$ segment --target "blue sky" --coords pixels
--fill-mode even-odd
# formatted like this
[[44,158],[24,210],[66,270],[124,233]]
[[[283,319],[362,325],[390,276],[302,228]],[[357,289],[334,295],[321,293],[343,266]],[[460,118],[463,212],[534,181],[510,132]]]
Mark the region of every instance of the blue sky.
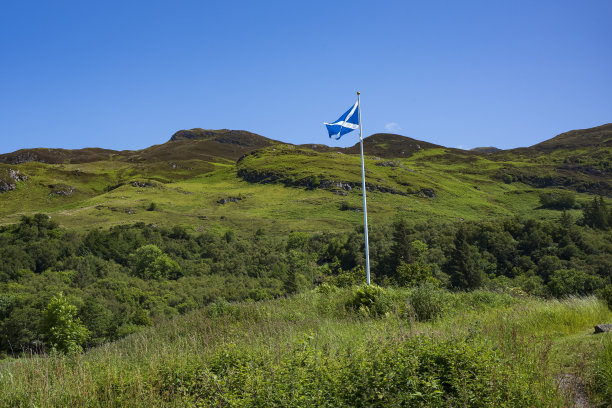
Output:
[[612,121],[612,4],[609,0],[561,1],[283,1],[25,1],[0,2],[0,153],[34,147],[138,149],[167,141],[176,130],[196,127],[242,129],[287,142],[349,146],[357,142],[357,132],[350,133],[337,142],[329,140],[322,122],[334,120],[354,103],[356,90],[362,92],[362,115],[364,135],[388,131],[451,147],[495,146],[505,148],[531,145],[569,130],[597,126]]

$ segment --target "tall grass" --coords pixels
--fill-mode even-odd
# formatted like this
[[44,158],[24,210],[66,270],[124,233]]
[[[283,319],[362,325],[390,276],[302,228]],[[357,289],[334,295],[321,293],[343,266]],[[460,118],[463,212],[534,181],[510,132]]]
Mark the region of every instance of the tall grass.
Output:
[[590,327],[612,317],[606,306],[592,298],[573,298],[557,301],[515,297],[505,294],[483,291],[464,293],[439,292],[439,298],[446,302],[442,312],[418,320],[410,312],[416,289],[386,289],[386,303],[391,299],[390,312],[377,317],[361,313],[350,306],[354,290],[349,288],[326,293],[309,292],[285,299],[256,303],[219,303],[161,324],[148,330],[75,356],[33,356],[0,361],[0,406],[333,406],[563,406],[569,403],[558,388],[555,377],[560,369],[553,350],[572,336],[585,336]]
[[596,352],[591,366],[589,370],[591,376],[590,387],[594,395],[594,399],[597,404],[603,407],[607,407],[612,406],[612,334],[603,334],[601,338],[600,346]]

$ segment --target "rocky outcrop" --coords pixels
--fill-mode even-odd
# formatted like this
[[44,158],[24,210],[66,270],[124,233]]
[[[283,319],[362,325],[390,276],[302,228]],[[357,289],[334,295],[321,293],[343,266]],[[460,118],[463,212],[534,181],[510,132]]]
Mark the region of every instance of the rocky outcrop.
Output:
[[594,333],[601,333],[608,332],[612,332],[612,324],[600,324],[595,326],[594,327]]
[[72,195],[76,192],[76,188],[72,186],[63,184],[58,184],[54,185],[49,185],[49,188],[51,188],[51,195],[55,195],[67,197]]
[[433,189],[429,188],[423,188],[421,191],[422,194],[427,197],[431,198],[435,198],[435,192]]
[[402,163],[399,161],[383,161],[375,163],[376,166],[385,167],[402,168],[404,167]]
[[133,181],[129,184],[133,187],[144,188],[151,188],[156,187],[159,185],[157,183],[149,181]]
[[[346,194],[356,188],[361,190],[362,184],[344,181],[338,181],[321,178],[317,176],[311,176],[300,178],[294,178],[293,176],[269,170],[261,170],[242,168],[238,170],[237,175],[247,182],[264,184],[273,183],[283,184],[288,187],[303,187],[311,189],[324,189],[329,190],[339,195],[346,196]],[[420,197],[435,198],[436,196],[435,191],[431,188],[424,188],[416,192],[410,191],[404,191],[391,187],[366,182],[366,191],[371,192],[378,192],[405,196],[416,195]]]
[[237,202],[242,200],[246,198],[241,196],[240,197],[236,197],[230,196],[231,197],[222,198],[217,201],[218,204],[222,204],[223,205],[228,203],[231,202],[237,203]]
[[7,169],[9,170],[0,173],[0,193],[11,191],[15,189],[18,182],[26,182],[29,178],[18,170],[11,169]]

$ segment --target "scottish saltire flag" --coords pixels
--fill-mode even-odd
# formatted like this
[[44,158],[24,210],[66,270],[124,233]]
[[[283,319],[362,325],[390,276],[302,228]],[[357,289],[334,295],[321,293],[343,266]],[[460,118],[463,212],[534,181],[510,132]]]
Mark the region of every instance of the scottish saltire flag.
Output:
[[324,123],[329,133],[329,137],[336,140],[340,139],[343,135],[352,131],[359,127],[359,103],[358,101],[346,112],[336,121],[332,123]]

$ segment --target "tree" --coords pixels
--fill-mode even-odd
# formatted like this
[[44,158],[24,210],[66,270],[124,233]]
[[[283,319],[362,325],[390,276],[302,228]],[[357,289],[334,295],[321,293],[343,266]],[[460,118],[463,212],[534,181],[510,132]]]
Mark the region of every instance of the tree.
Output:
[[450,260],[447,266],[451,279],[451,283],[454,287],[464,289],[481,287],[484,278],[483,273],[477,266],[476,261],[478,257],[478,252],[474,247],[470,246],[467,240],[467,233],[462,226],[456,234],[454,242],[455,247],[452,252]]
[[428,250],[427,244],[419,240],[414,240],[410,243],[411,251],[411,258],[414,258],[413,262],[408,263],[403,260],[401,261],[396,270],[395,278],[398,284],[402,286],[415,286],[428,280],[435,281],[433,277],[436,265],[427,263],[425,260],[425,256]]
[[408,262],[410,258],[412,248],[411,246],[410,235],[411,231],[406,220],[403,218],[394,223],[393,240],[393,245],[391,250],[393,257],[396,261],[398,265],[401,261]]
[[586,295],[591,293],[597,289],[603,287],[603,280],[600,276],[591,275],[584,271],[573,268],[568,269],[561,269],[554,272],[550,278],[548,283],[548,287],[552,295],[558,297],[573,295]]
[[45,343],[48,348],[64,353],[76,353],[82,351],[82,346],[89,336],[89,332],[76,315],[77,311],[76,306],[70,304],[61,291],[57,296],[53,297],[43,312],[42,327],[42,332]]
[[411,229],[405,219],[401,218],[393,224],[392,244],[391,249],[390,257],[388,265],[388,275],[394,278],[400,265],[409,263],[414,260],[412,256],[412,250],[410,236],[411,238]]
[[172,259],[155,245],[150,244],[140,247],[133,256],[133,270],[135,275],[143,279],[162,279],[166,278],[175,279],[180,276],[180,267],[177,262]]
[[612,215],[608,212],[607,205],[604,199],[600,196],[601,197],[594,197],[592,202],[588,203],[585,207],[583,211],[584,220],[584,224],[592,227],[605,230],[609,228]]

